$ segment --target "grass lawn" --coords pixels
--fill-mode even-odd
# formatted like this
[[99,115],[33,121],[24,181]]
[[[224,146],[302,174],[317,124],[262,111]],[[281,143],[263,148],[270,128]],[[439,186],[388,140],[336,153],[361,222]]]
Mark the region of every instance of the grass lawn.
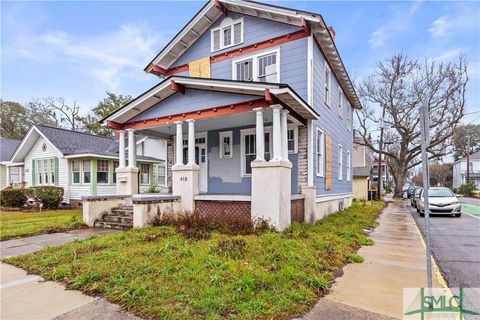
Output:
[[10,258],[5,261],[50,279],[63,282],[70,288],[101,296],[140,316],[157,319],[285,319],[308,310],[318,297],[327,291],[339,269],[346,263],[364,261],[355,252],[359,246],[373,244],[364,234],[364,229],[376,227],[375,220],[383,207],[383,202],[375,202],[371,207],[356,203],[349,209],[329,216],[313,225],[295,224],[282,233],[269,231],[260,235],[234,236],[212,232],[210,239],[203,240],[188,239],[172,226],[154,227],[110,234],[43,250],[33,254]]
[[1,212],[0,217],[0,240],[4,240],[12,238],[45,233],[57,232],[74,228],[78,228],[82,220],[82,214],[81,210],[51,210],[53,211],[31,212]]
[[480,218],[480,206],[475,205],[471,204],[462,203],[461,206],[461,212],[466,213],[468,213],[472,215],[479,216]]

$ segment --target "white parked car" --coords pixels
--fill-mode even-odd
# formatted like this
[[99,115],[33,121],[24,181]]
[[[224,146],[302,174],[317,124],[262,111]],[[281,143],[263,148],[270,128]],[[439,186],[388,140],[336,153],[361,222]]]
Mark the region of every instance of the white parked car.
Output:
[[[428,195],[430,213],[433,214],[454,215],[457,217],[461,217],[461,205],[455,194],[448,188],[440,187],[429,188],[429,197]],[[421,216],[424,216],[424,193],[422,189],[418,208]]]

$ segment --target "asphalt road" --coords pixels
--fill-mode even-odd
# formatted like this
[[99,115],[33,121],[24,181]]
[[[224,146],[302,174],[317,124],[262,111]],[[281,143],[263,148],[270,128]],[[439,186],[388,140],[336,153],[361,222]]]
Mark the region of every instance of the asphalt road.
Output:
[[469,204],[474,205],[480,206],[480,199],[478,198],[461,197],[458,198],[460,202]]
[[[480,288],[480,219],[463,213],[459,218],[455,217],[434,215],[430,217],[430,228],[432,252],[435,259],[440,268],[442,273],[450,288],[456,288],[460,287],[467,288]],[[408,207],[422,233],[424,233],[424,220],[408,202]]]

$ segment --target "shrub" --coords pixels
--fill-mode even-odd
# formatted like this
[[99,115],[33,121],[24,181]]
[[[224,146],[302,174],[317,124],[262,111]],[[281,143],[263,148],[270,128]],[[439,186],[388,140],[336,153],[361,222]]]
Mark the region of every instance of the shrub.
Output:
[[155,184],[150,184],[148,188],[143,192],[147,194],[152,193],[159,193],[159,190],[157,190],[157,185]]
[[29,195],[34,198],[37,203],[43,204],[42,209],[54,209],[58,207],[62,201],[64,193],[64,189],[62,187],[48,186],[38,186],[29,188]]
[[22,188],[15,188],[10,187],[3,189],[0,193],[0,204],[3,206],[10,207],[14,207],[16,208],[21,207],[25,205],[28,199],[28,189]]
[[476,188],[475,183],[473,182],[469,182],[459,186],[456,190],[457,193],[467,196],[472,196],[474,191]]

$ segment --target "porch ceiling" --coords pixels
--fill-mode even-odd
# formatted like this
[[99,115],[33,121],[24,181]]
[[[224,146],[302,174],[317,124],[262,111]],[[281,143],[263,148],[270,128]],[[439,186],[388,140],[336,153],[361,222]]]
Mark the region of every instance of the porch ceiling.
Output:
[[[150,121],[152,125],[145,125],[152,127],[158,124],[174,123],[176,116],[181,118],[176,120],[185,120],[186,115],[183,111],[177,110],[178,115],[175,112],[150,119],[143,119],[137,122],[134,118],[141,114],[153,106],[161,106],[160,104],[175,93],[189,95],[185,89],[193,89],[214,92],[219,92],[248,95],[252,96],[252,100],[243,103],[250,102],[250,106],[242,109],[243,105],[239,103],[235,113],[247,111],[248,108],[261,107],[267,106],[271,104],[280,103],[291,109],[291,112],[304,119],[318,119],[318,114],[306,103],[287,85],[283,84],[251,82],[184,77],[180,76],[172,76],[167,78],[159,84],[150,89],[123,107],[119,109],[101,121],[116,129],[122,129],[130,127],[134,128],[138,128],[139,124],[144,124]],[[201,112],[203,117],[208,116],[208,112],[220,110],[220,108],[226,108],[235,109],[237,105],[229,103],[225,106],[213,105],[206,108],[200,108],[194,112]],[[196,100],[191,103],[197,104]],[[212,117],[217,115],[212,113]]]

